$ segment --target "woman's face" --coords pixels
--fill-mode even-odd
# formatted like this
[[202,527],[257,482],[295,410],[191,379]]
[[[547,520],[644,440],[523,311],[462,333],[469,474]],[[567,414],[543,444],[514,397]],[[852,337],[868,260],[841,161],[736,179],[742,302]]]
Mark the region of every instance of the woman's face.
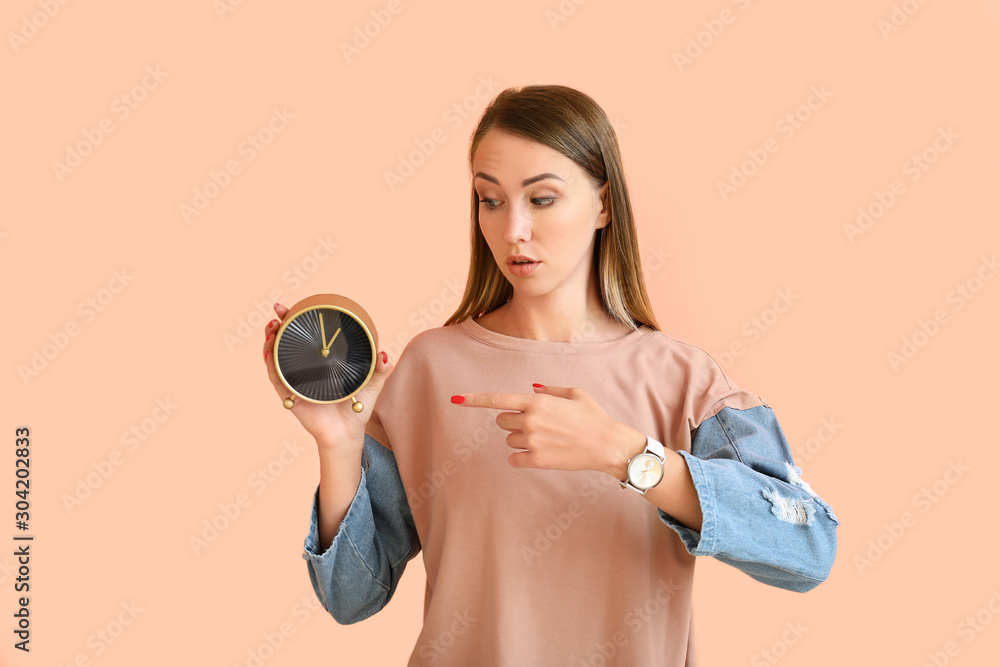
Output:
[[[479,223],[483,234],[499,267],[516,292],[537,296],[563,288],[585,292],[591,268],[595,230],[608,224],[609,210],[603,205],[608,183],[596,188],[588,174],[573,161],[550,147],[502,130],[492,129],[482,138],[473,159],[473,183],[479,200]],[[511,261],[511,255],[523,255],[537,262],[517,268]]]

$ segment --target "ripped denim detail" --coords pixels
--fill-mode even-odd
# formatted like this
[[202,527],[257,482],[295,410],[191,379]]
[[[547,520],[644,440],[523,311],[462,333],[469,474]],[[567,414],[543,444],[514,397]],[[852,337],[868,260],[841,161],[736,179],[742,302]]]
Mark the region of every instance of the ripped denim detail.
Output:
[[779,492],[766,488],[762,490],[763,496],[772,503],[771,511],[778,519],[792,524],[810,526],[812,525],[816,507],[811,499],[804,500],[797,498],[784,497]]
[[830,519],[839,524],[839,520],[834,513],[831,506],[814,492],[808,483],[801,479],[802,470],[786,461],[785,463],[787,475],[789,483],[801,488],[808,493],[823,507]]

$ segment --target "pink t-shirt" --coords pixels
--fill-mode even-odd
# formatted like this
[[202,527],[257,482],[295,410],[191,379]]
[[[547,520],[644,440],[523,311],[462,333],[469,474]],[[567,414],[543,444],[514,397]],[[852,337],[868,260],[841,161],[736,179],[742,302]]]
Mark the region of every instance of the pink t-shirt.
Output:
[[470,320],[421,332],[406,347],[377,400],[372,419],[385,433],[370,425],[368,433],[393,450],[420,540],[427,578],[423,624],[410,665],[490,665],[520,667],[535,665],[628,665],[681,667],[696,665],[692,632],[692,582],[696,558],[688,553],[678,535],[660,519],[653,504],[604,473],[513,468],[508,462],[507,432],[496,424],[497,409],[463,407],[450,402],[451,395],[490,392],[533,394],[532,383],[583,388],[612,416],[674,449],[690,451],[692,429],[727,405],[740,409],[764,405],[760,396],[735,387],[707,352],[644,326],[614,341],[574,343],[530,340],[499,334]]

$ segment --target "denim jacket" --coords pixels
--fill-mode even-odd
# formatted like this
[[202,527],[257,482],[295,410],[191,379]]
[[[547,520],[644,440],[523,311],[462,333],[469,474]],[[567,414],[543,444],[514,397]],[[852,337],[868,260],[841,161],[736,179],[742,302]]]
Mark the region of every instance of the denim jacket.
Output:
[[[828,577],[835,557],[839,522],[832,509],[801,477],[802,472],[794,463],[788,443],[769,405],[742,409],[726,406],[691,431],[691,452],[679,450],[690,471],[703,515],[701,532],[686,527],[653,505],[666,529],[675,530],[690,555],[711,556],[770,586],[800,592],[811,590]],[[342,625],[357,622],[377,613],[391,599],[407,562],[422,549],[393,453],[366,434],[363,447],[361,480],[357,492],[327,551],[319,553],[317,520],[318,486],[314,494],[310,528],[304,544],[304,554],[312,586],[325,609]]]

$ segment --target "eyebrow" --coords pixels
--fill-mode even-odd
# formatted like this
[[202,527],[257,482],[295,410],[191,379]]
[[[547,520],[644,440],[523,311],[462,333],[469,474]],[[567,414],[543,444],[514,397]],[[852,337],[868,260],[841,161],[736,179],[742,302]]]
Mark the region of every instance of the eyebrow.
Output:
[[[548,178],[553,178],[565,182],[562,178],[555,174],[551,173],[544,173],[528,178],[522,181],[522,187],[526,187],[531,184]],[[473,178],[482,178],[495,184],[499,185],[499,181],[493,176],[478,171]]]

